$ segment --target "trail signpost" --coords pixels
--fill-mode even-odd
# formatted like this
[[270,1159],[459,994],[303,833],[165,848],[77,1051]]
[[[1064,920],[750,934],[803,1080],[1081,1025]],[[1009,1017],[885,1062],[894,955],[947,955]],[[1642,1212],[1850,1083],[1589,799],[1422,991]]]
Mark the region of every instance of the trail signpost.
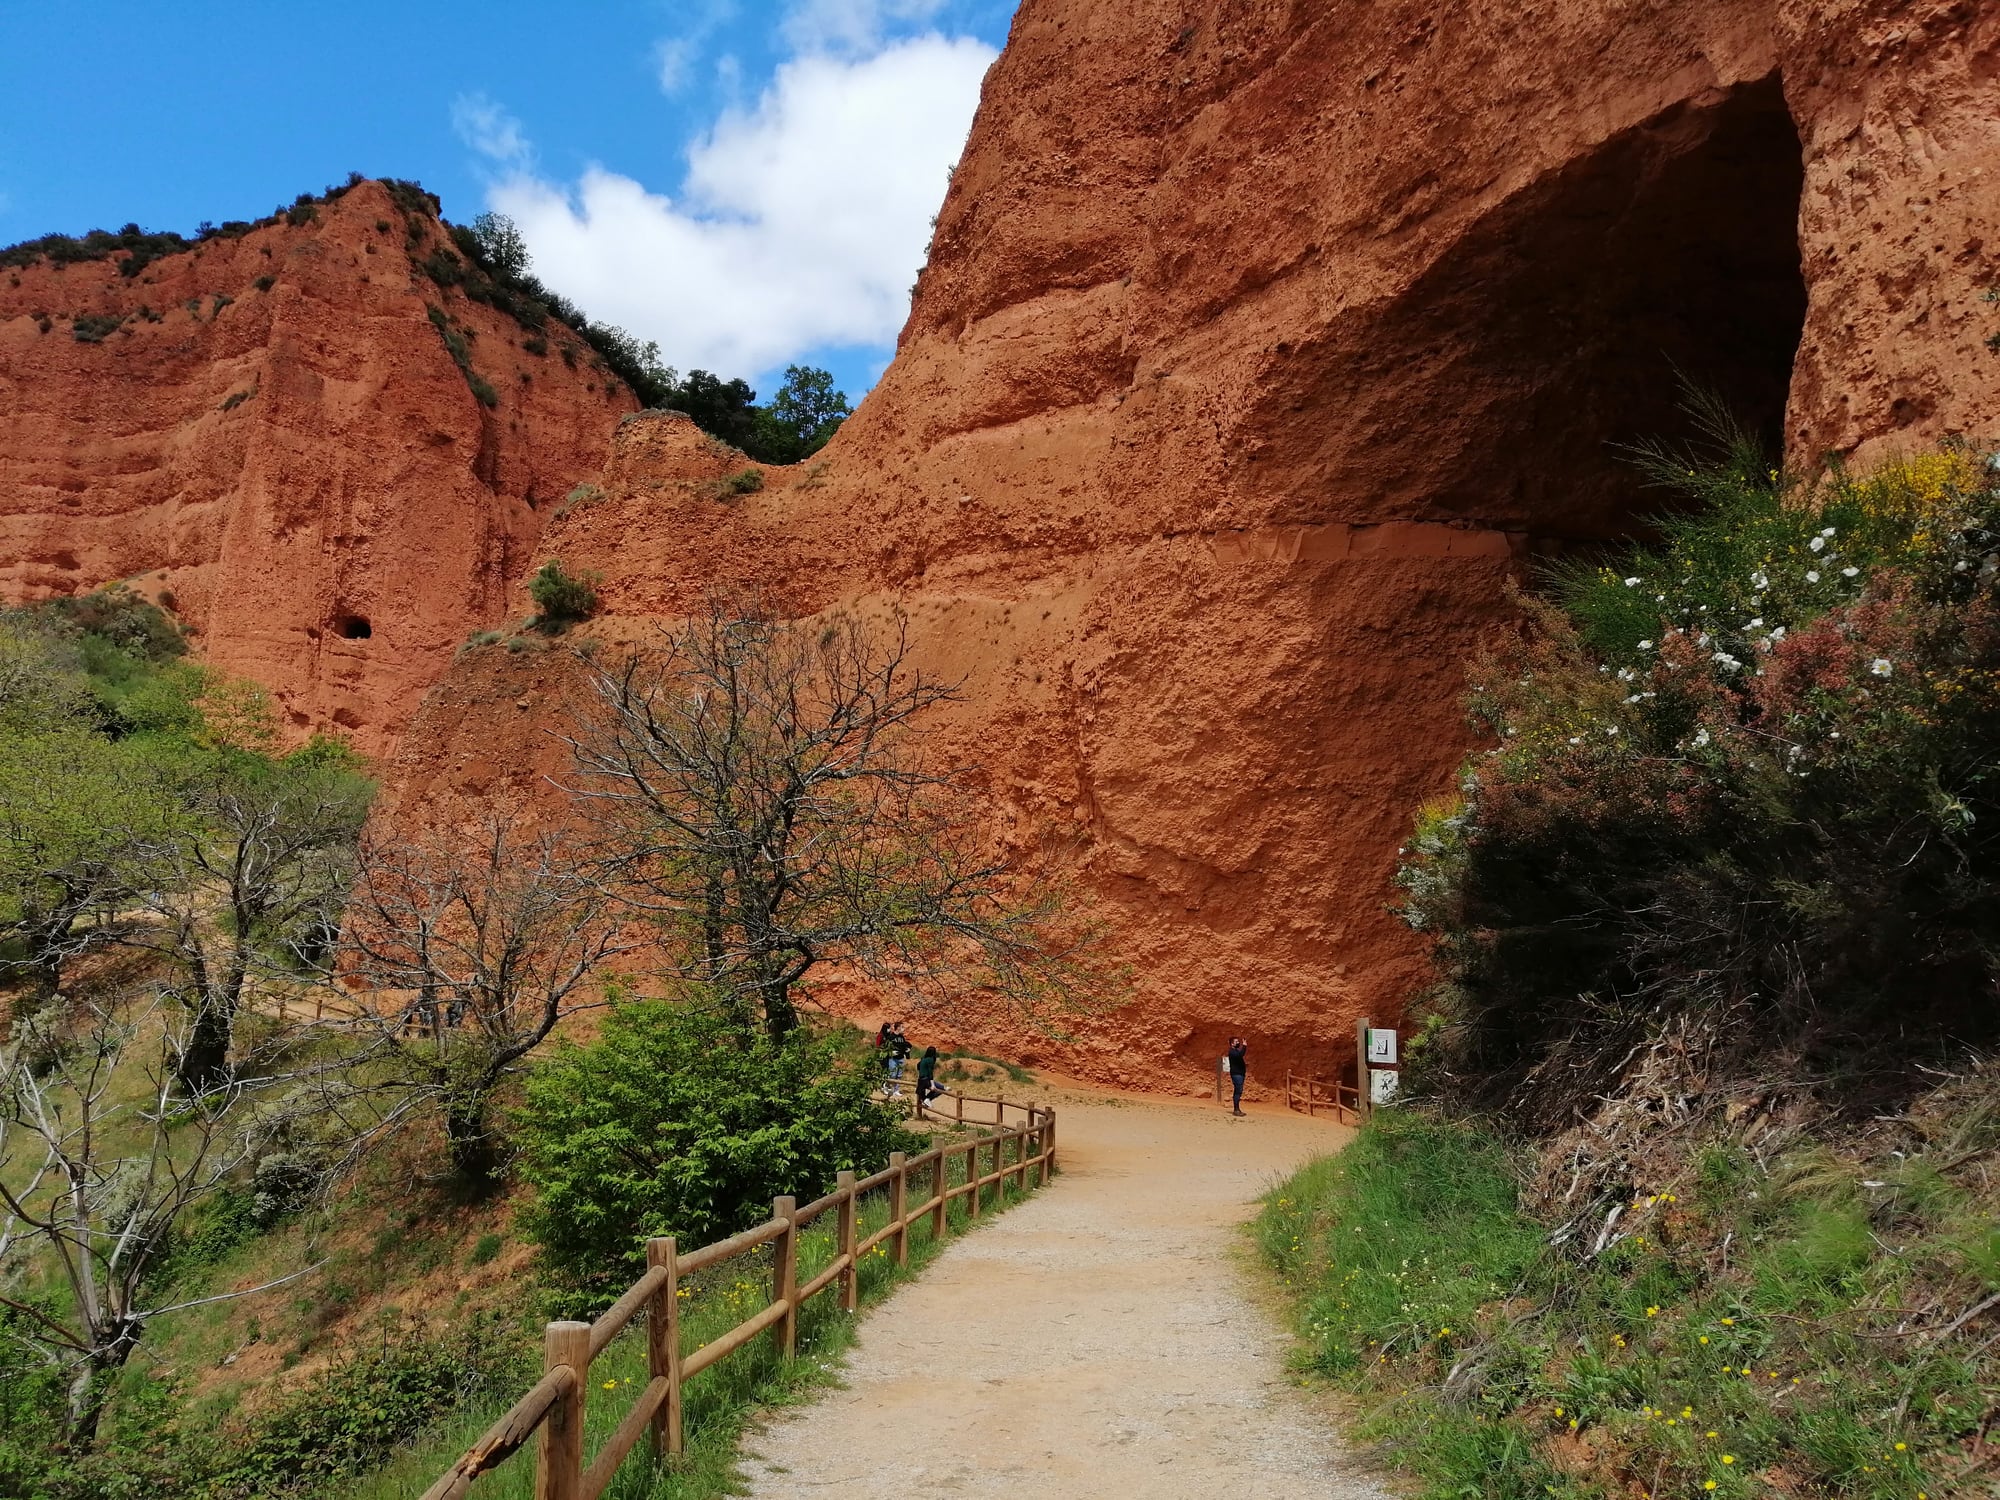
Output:
[[1374,1028],[1368,1018],[1357,1020],[1356,1035],[1357,1079],[1364,1118],[1375,1106],[1393,1103],[1398,1093],[1400,1069],[1398,1035],[1394,1029]]

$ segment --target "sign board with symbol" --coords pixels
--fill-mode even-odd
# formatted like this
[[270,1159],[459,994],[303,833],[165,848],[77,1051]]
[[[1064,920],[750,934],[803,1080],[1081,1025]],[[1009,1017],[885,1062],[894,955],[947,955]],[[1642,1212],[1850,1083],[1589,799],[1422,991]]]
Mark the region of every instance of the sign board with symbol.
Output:
[[1398,1063],[1397,1034],[1395,1030],[1370,1027],[1367,1036],[1367,1062],[1373,1067],[1395,1067]]
[[1373,1107],[1392,1104],[1397,1097],[1399,1085],[1399,1075],[1396,1071],[1384,1069],[1370,1069],[1370,1102]]

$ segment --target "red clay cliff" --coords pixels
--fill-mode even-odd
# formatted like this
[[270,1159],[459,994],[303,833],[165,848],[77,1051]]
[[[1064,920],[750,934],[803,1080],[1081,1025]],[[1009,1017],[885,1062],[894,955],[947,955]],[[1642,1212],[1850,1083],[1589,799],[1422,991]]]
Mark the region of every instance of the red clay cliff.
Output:
[[[1397,849],[1418,803],[1448,791],[1469,743],[1459,701],[1464,660],[1509,619],[1503,587],[1538,553],[1633,534],[1653,505],[1614,445],[1681,432],[1676,371],[1715,390],[1801,462],[1944,436],[2000,437],[2000,307],[1982,300],[2000,271],[2000,9],[1920,0],[1554,0],[1516,5],[1148,3],[1138,0],[1024,0],[955,177],[893,366],[827,451],[747,497],[716,498],[728,461],[679,416],[638,416],[618,428],[598,499],[551,523],[539,547],[602,573],[609,635],[687,610],[709,586],[749,583],[793,610],[901,608],[928,665],[965,679],[966,700],[939,723],[938,749],[981,767],[998,833],[1025,854],[1061,844],[1138,980],[1133,1002],[1066,1046],[998,1028],[963,1038],[1121,1083],[1198,1088],[1233,1031],[1251,1038],[1253,1083],[1342,1064],[1357,1015],[1392,1017],[1426,976],[1421,947],[1387,909]],[[464,798],[537,795],[560,753],[546,732],[564,687],[560,653],[472,651],[440,681],[405,740],[397,774],[405,817],[445,817]]]
[[[207,240],[125,277],[111,258],[57,266],[44,261],[0,276],[0,593],[19,601],[129,580],[152,598],[165,593],[208,661],[269,687],[292,734],[341,731],[368,753],[387,752],[469,632],[526,610],[518,584],[546,515],[601,462],[606,434],[635,401],[568,331],[552,323],[542,357],[524,349],[529,334],[512,319],[424,276],[412,261],[448,244],[429,213],[405,214],[381,184],[367,181],[289,222]],[[437,307],[498,400],[483,406],[427,313]],[[116,325],[93,343],[75,337],[78,317]]]

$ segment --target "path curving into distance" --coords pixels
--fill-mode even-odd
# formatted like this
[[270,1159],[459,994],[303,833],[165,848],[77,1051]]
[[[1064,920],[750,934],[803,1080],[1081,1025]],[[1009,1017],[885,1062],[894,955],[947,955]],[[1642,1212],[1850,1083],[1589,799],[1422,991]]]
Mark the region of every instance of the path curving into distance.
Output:
[[754,1500],[889,1494],[1048,1500],[1200,1500],[1291,1492],[1341,1500],[1388,1500],[1377,1475],[1337,1440],[1329,1418],[1285,1375],[1286,1334],[1256,1294],[1239,1226],[1253,1214],[1256,1196],[1295,1165],[1343,1144],[1348,1132],[1275,1109],[1232,1121],[1225,1109],[1073,1093],[1057,1096],[1061,1174],[1037,1195],[955,1241],[923,1274],[866,1315],[841,1388],[772,1420],[746,1438],[744,1469]]

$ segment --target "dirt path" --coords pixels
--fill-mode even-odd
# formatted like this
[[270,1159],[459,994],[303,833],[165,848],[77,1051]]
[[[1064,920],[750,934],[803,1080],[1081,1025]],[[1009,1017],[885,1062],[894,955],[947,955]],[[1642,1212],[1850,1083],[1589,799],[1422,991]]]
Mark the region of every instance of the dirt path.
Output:
[[951,1245],[932,1267],[867,1317],[843,1387],[748,1439],[746,1470],[756,1500],[801,1496],[897,1494],[1092,1500],[1199,1500],[1286,1492],[1353,1500],[1382,1500],[1388,1491],[1336,1441],[1328,1421],[1284,1375],[1284,1334],[1253,1297],[1237,1231],[1257,1194],[1286,1169],[1340,1144],[1345,1132],[1276,1111],[1233,1122],[1222,1109],[1069,1096],[1058,1101],[1062,1174],[1042,1193]]

